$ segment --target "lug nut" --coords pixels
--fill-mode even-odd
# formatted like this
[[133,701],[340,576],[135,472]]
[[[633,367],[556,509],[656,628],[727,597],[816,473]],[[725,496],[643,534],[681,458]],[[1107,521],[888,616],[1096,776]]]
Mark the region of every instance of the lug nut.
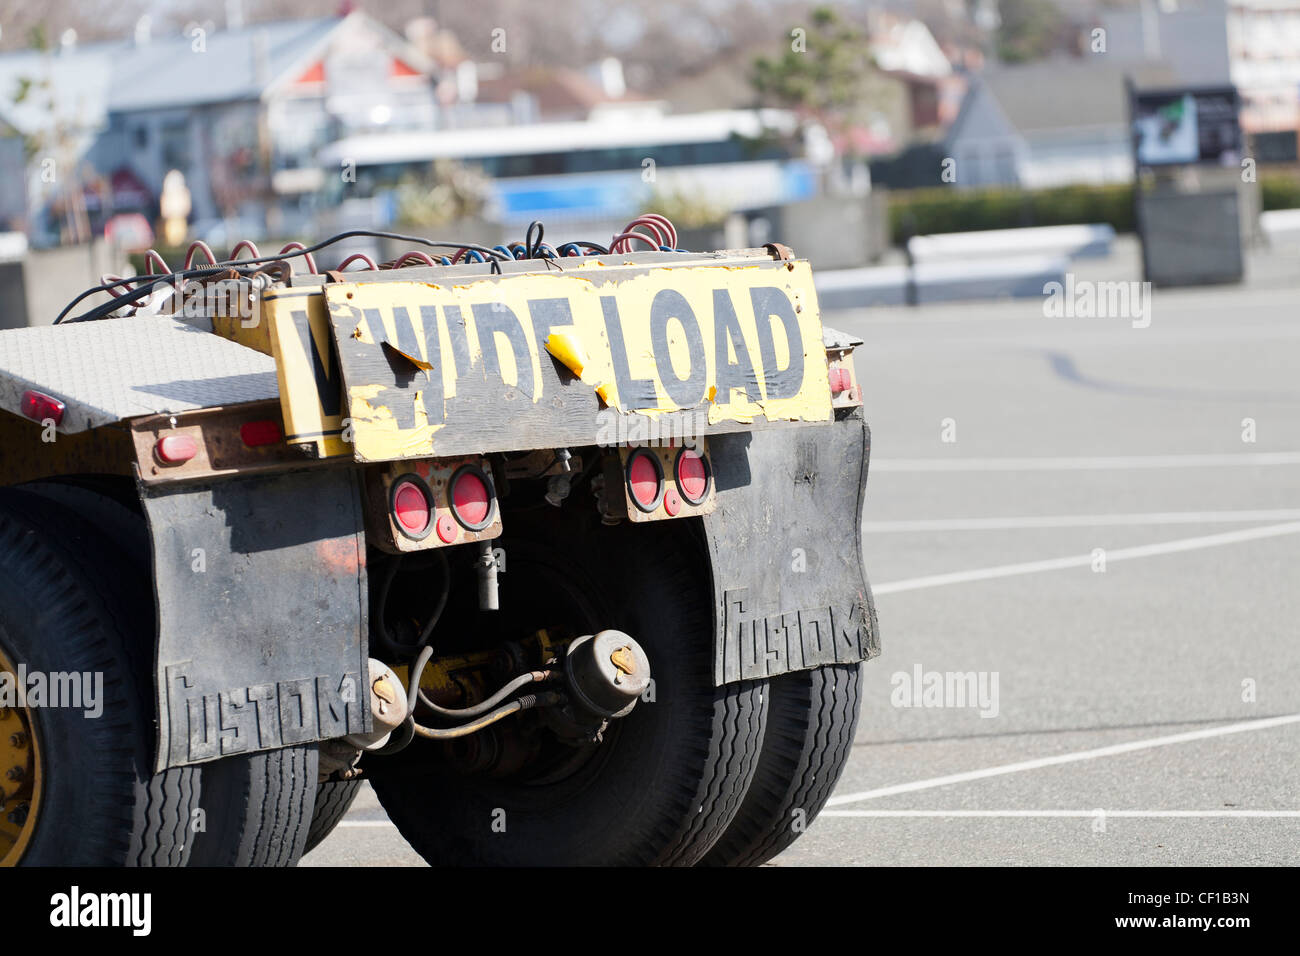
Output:
[[6,772],[6,776],[9,780],[16,781],[22,780],[25,775],[25,769],[20,766],[13,766]]
[[9,739],[12,746],[18,748],[25,747],[27,743],[27,733],[20,731],[11,735]]

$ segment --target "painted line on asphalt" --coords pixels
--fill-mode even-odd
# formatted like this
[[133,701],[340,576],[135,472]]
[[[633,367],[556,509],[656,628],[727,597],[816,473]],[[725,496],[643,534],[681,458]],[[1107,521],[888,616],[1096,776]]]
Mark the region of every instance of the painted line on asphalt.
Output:
[[[921,589],[1057,570],[1091,566],[1095,559],[1092,553],[1057,558],[989,567],[921,577],[874,585],[871,591],[877,596]],[[1211,535],[1180,539],[1149,545],[1104,550],[1106,566],[1115,562],[1168,554],[1185,552],[1300,533],[1300,520]]]
[[873,458],[868,467],[873,472],[1053,471],[1225,467],[1248,467],[1300,465],[1300,452],[1274,452],[1268,453],[1162,455],[1136,456],[968,458],[919,458],[907,459]]
[[912,519],[865,521],[862,526],[864,532],[885,533],[932,531],[965,531],[1038,529],[1055,528],[1195,524],[1300,520],[1300,508],[1276,509],[1132,513],[1079,515],[1013,516],[1003,517]]
[[1111,810],[1099,808],[1092,810],[824,810],[818,817],[872,818],[1025,818],[1190,818],[1300,818],[1300,810]]
[[984,779],[992,777],[1124,754],[1177,744],[1208,739],[1240,733],[1274,728],[1300,722],[1300,713],[1243,722],[1124,743],[1023,761],[832,797],[827,803],[828,807]]

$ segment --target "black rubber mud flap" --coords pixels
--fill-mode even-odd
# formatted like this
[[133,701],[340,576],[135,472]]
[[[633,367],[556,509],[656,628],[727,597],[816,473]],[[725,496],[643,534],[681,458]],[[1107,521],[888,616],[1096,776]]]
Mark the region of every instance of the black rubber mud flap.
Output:
[[368,658],[364,523],[354,472],[344,469],[324,470],[141,489],[152,541],[159,628],[156,673],[158,712],[158,769],[323,740],[371,729],[364,678]]
[[859,409],[828,425],[782,428],[709,438],[708,448],[717,484],[718,509],[703,519],[712,564],[715,608],[715,681],[718,685],[794,672],[834,663],[855,663],[878,655],[880,648],[874,609],[863,564],[860,533],[871,435]]

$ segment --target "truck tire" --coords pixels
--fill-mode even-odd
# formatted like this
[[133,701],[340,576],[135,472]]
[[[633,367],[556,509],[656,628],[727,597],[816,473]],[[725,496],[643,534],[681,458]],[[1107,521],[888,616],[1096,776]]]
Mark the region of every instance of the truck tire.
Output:
[[0,656],[12,682],[22,664],[30,679],[35,673],[89,675],[93,704],[83,696],[80,707],[31,705],[6,708],[0,728],[0,759],[7,765],[0,786],[8,792],[0,825],[0,855],[4,861],[32,865],[128,866],[185,864],[190,853],[189,824],[201,789],[198,769],[176,768],[154,775],[152,768],[154,735],[151,673],[127,649],[152,616],[152,596],[139,580],[117,574],[126,557],[110,538],[46,499],[9,489],[0,494]]
[[315,745],[303,745],[249,755],[223,758],[202,765],[202,806],[206,815],[206,830],[195,834],[191,866],[278,867],[296,866],[305,851],[313,810],[317,773],[317,751]]
[[755,778],[729,828],[700,862],[706,866],[757,866],[771,859],[792,844],[823,808],[835,786],[850,755],[860,709],[861,663],[828,665],[769,679],[770,703],[766,730]]
[[450,773],[431,762],[425,740],[418,739],[398,755],[362,758],[372,785],[391,820],[412,847],[433,865],[689,865],[698,861],[730,823],[753,776],[764,728],[766,680],[713,686],[712,595],[707,569],[696,557],[696,542],[681,531],[654,525],[622,526],[586,536],[552,533],[550,542],[507,539],[508,574],[502,588],[502,604],[540,605],[549,589],[572,587],[590,602],[599,626],[624,630],[642,644],[651,662],[655,702],[640,701],[628,716],[612,721],[601,744],[581,767],[561,780],[519,781]]
[[[228,757],[187,770],[197,777],[198,798],[190,809],[191,846],[185,851],[187,866],[292,866],[304,852],[302,819],[311,817],[313,792],[304,782],[316,780],[315,747],[299,746],[288,751]],[[87,478],[54,479],[21,486],[9,494],[34,493],[77,518],[80,524],[101,530],[116,544],[117,560],[103,563],[103,572],[111,577],[111,586],[120,590],[146,590],[138,599],[146,609],[133,639],[124,641],[124,653],[142,680],[152,708],[154,620],[149,532],[142,514],[130,505],[135,491],[110,479]],[[147,739],[153,741],[152,712]]]
[[317,784],[314,810],[304,852],[309,852],[325,840],[344,816],[356,798],[361,786],[361,780],[328,780]]

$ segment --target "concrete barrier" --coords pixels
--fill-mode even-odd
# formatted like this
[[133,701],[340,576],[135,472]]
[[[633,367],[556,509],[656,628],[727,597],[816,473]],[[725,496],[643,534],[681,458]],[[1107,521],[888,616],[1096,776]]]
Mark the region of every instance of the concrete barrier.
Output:
[[[1048,282],[1064,283],[1069,260],[1062,256],[1021,256],[1001,259],[917,264],[913,269],[917,304],[985,299],[1042,297]],[[908,268],[902,265],[815,272],[815,283],[820,304],[825,309],[857,308],[882,305],[903,305],[907,303]]]
[[1300,242],[1300,209],[1287,209],[1264,212],[1260,214],[1260,225],[1265,235],[1270,243],[1293,243]]
[[1037,254],[1065,256],[1073,258],[1103,257],[1109,254],[1115,235],[1114,228],[1107,224],[1081,224],[916,236],[908,240],[908,250],[915,262],[951,261],[957,259],[980,259]]
[[[89,244],[38,250],[24,249],[20,257],[0,256],[0,328],[16,328],[30,326],[49,325],[70,300],[86,289],[100,284],[100,277],[106,273],[122,275],[128,265],[124,256],[103,239]],[[104,300],[100,295],[85,302],[85,309]]]

